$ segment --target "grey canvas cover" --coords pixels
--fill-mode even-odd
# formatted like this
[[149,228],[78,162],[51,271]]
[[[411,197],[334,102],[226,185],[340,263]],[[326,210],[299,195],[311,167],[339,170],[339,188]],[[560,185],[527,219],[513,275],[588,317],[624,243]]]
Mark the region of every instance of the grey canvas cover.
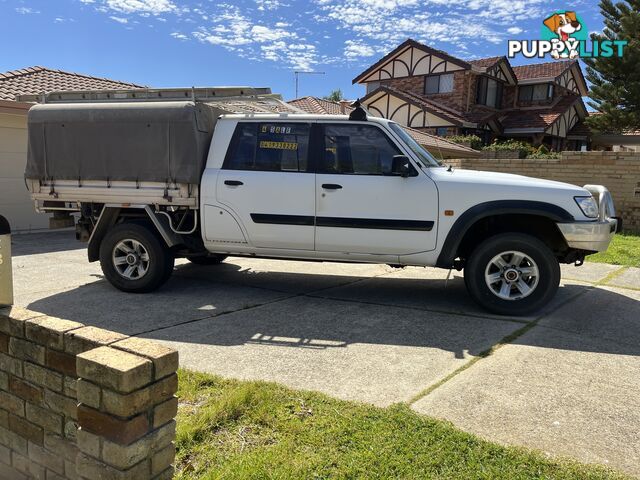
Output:
[[28,115],[28,160],[25,174],[26,178],[45,180],[106,180],[147,181],[198,184],[204,170],[209,146],[215,124],[219,115],[225,112],[203,103],[181,101],[173,102],[75,103],[37,105],[31,108]]

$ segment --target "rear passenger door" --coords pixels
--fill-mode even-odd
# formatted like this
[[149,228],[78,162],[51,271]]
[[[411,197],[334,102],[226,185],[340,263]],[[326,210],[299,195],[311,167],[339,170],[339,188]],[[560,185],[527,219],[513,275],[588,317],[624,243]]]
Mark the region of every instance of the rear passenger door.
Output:
[[406,255],[435,249],[436,235],[435,223],[438,210],[438,197],[435,185],[428,176],[414,167],[411,175],[406,178],[392,174],[393,156],[405,154],[379,125],[350,122],[322,124],[322,146],[316,178],[316,250],[320,252],[333,252],[384,255]]
[[248,242],[255,247],[278,249],[314,250],[315,174],[309,171],[309,141],[311,125],[307,123],[253,122],[238,122],[222,168],[218,176],[216,189],[217,201],[230,209],[243,226],[248,236]]

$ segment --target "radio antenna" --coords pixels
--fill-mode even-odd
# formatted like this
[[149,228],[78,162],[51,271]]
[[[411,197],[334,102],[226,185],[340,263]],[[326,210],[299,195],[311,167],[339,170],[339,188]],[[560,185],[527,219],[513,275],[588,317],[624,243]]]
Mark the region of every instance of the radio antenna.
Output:
[[309,74],[324,75],[325,73],[326,72],[314,71],[294,71],[295,79],[295,98],[298,98],[299,92],[299,75],[302,74]]

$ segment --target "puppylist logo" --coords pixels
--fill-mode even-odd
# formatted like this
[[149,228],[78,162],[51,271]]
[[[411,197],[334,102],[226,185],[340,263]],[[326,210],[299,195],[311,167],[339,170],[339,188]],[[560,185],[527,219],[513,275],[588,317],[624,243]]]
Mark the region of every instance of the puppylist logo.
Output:
[[544,58],[548,55],[557,60],[584,58],[623,56],[627,41],[612,40],[596,41],[589,40],[588,30],[582,18],[575,11],[557,11],[543,20],[540,34],[541,40],[509,40],[508,45],[508,58],[514,58],[518,53],[527,58]]

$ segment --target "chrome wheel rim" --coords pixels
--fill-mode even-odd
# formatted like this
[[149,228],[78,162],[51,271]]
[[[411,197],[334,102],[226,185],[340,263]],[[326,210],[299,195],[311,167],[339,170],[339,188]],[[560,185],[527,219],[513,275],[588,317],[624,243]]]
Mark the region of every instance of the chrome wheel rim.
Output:
[[539,270],[537,265],[531,257],[522,252],[516,251],[505,251],[492,258],[488,263],[485,270],[485,280],[486,284],[492,293],[500,299],[509,301],[518,300],[525,298],[532,294],[538,285],[539,279]]
[[139,241],[132,239],[126,239],[117,243],[112,252],[112,261],[116,271],[120,276],[128,280],[137,280],[141,278],[147,273],[149,266],[149,255],[145,247]]

